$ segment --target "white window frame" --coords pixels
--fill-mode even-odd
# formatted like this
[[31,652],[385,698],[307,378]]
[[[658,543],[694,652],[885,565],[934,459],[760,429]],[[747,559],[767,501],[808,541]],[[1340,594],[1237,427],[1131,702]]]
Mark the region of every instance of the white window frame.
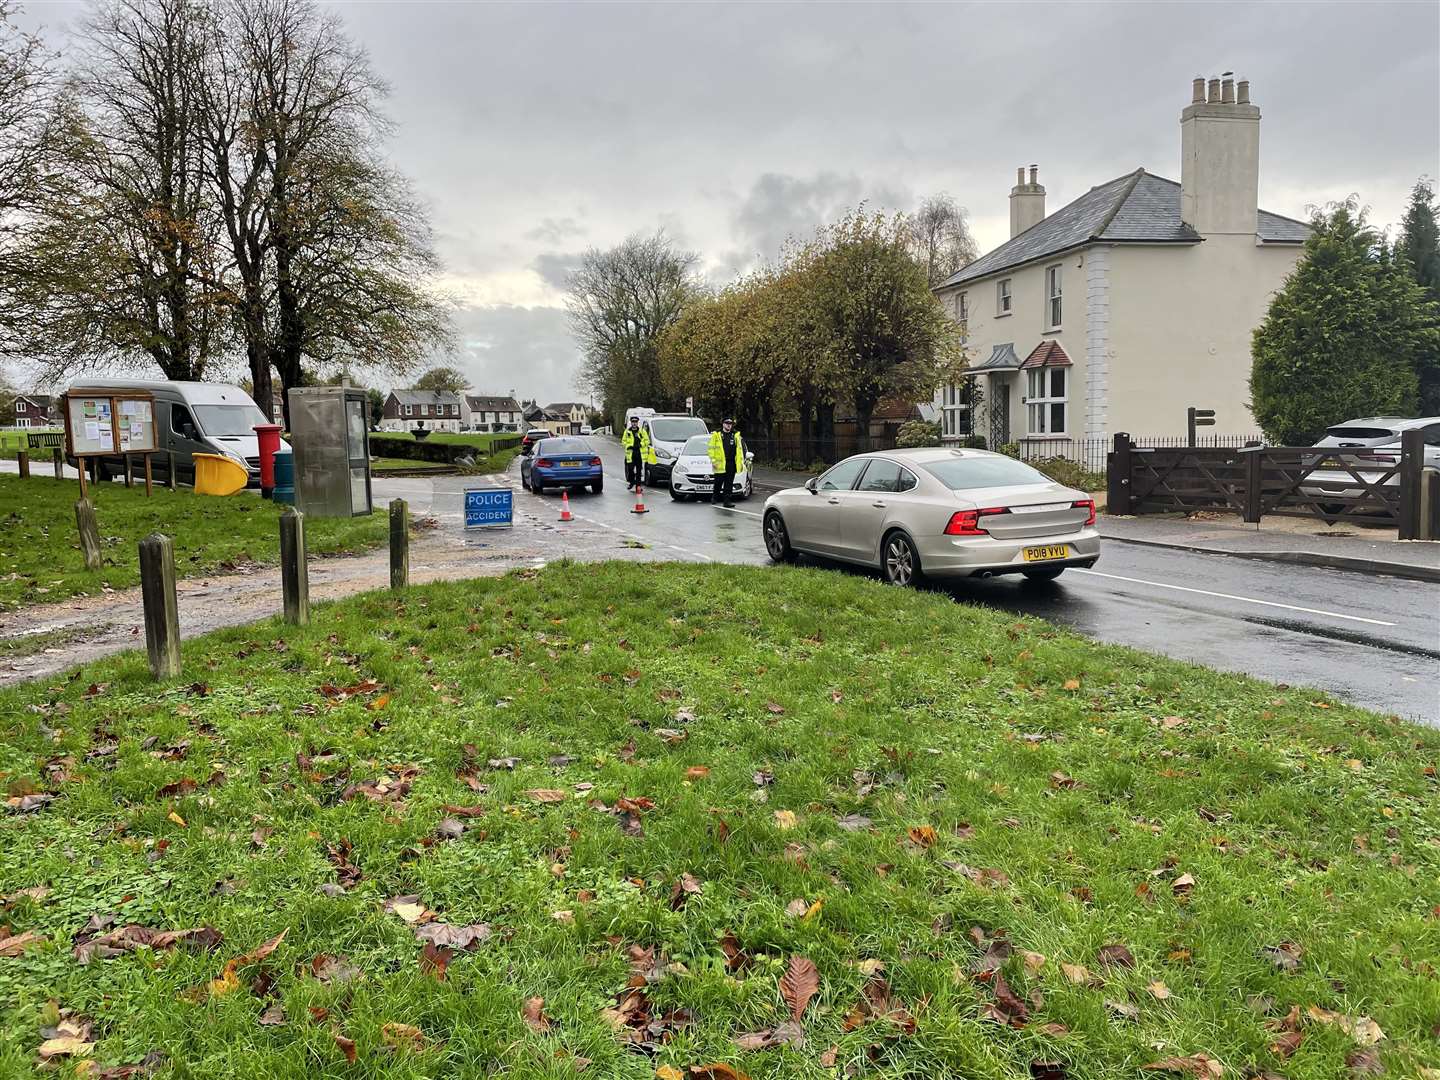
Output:
[[996,317],[1004,317],[1013,313],[1013,279],[1008,277],[997,282]]
[[408,404],[402,404],[402,416],[408,417],[412,415],[412,406]]
[[[1045,366],[1027,370],[1026,386],[1027,394],[1025,398],[1027,438],[1068,438],[1068,392],[1070,388],[1069,368],[1061,366]],[[1053,406],[1061,406],[1063,422],[1057,430],[1050,427],[1053,422]],[[1054,376],[1058,373],[1061,379],[1061,394],[1054,394]],[[1040,393],[1036,395],[1037,381]]]
[[1061,328],[1063,316],[1063,285],[1062,264],[1055,264],[1046,268],[1045,275],[1046,296],[1045,301],[1045,309],[1046,331],[1053,331]]

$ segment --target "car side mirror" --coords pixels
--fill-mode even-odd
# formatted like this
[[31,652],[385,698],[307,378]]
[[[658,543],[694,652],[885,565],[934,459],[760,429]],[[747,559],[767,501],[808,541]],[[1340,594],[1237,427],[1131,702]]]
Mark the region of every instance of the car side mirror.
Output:
[[812,477],[806,481],[805,486],[804,484],[806,490],[813,494],[817,493],[818,487],[818,478]]

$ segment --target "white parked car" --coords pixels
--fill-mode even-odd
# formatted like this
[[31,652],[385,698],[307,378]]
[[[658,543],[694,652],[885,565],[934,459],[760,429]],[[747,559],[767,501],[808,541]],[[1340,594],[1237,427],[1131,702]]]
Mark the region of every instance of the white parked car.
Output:
[[[1410,418],[1370,417],[1352,420],[1330,427],[1315,446],[1354,451],[1354,457],[1321,460],[1318,468],[1307,477],[1301,488],[1303,494],[1319,499],[1328,497],[1354,499],[1366,494],[1350,470],[1373,485],[1385,476],[1379,487],[1398,487],[1399,477],[1397,468],[1401,455],[1401,439],[1403,431],[1421,428],[1424,434],[1424,467],[1440,469],[1440,417]],[[1324,504],[1325,508],[1337,513],[1346,510],[1346,503]]]
[[[713,466],[708,454],[709,434],[698,434],[690,437],[680,449],[670,473],[670,492],[673,499],[683,502],[691,498],[708,498],[714,490]],[[745,461],[734,477],[734,491],[738,498],[747,498],[752,494],[753,486],[749,467],[755,455],[747,452]]]

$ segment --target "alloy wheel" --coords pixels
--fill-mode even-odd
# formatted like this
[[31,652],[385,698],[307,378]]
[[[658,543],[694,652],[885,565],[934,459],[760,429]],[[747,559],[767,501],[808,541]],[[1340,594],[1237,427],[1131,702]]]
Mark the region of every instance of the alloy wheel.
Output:
[[915,556],[909,541],[902,535],[897,535],[890,538],[886,545],[885,566],[885,576],[890,583],[901,586],[911,585],[915,572]]
[[764,538],[768,553],[773,560],[782,561],[786,556],[788,548],[788,539],[784,525],[778,515],[773,513],[766,518],[764,526]]

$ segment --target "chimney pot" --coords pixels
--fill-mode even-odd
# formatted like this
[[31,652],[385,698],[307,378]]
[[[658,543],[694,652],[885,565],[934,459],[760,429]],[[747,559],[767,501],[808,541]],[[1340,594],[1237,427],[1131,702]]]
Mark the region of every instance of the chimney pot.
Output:
[[1017,180],[1016,182],[1017,186],[1024,186],[1025,182],[1025,170],[1024,166],[1017,167]]
[[1192,104],[1197,104],[1204,103],[1205,99],[1205,79],[1202,77],[1195,77],[1192,82]]
[[1222,82],[1222,103],[1231,104],[1235,104],[1235,84],[1233,78],[1225,78]]
[[1029,168],[1029,183],[1033,186],[1038,184],[1038,165],[1032,164]]
[[1217,77],[1213,77],[1208,81],[1207,96],[1207,103],[1219,103],[1221,99],[1221,90],[1220,79]]
[[1250,84],[1248,79],[1242,79],[1237,84],[1238,104],[1250,104]]

